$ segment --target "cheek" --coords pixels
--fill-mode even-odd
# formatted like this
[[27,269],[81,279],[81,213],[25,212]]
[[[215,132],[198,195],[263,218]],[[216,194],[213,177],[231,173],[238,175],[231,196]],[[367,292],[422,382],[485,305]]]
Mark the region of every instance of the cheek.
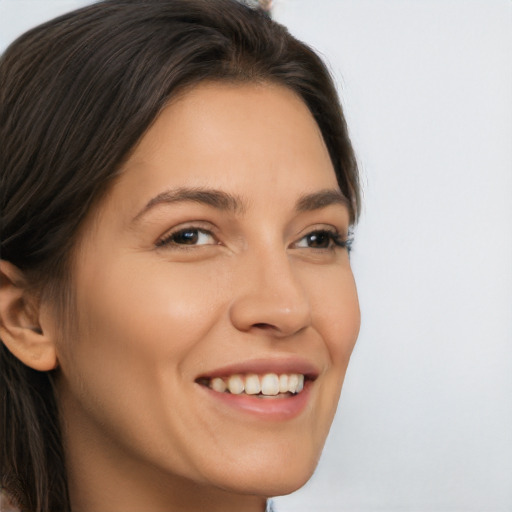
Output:
[[344,373],[358,336],[360,325],[360,312],[356,286],[350,267],[346,266],[342,269],[333,269],[325,273],[322,278],[309,281],[310,288],[316,290],[310,294],[313,319],[314,324],[320,332],[329,352],[332,364]]
[[208,279],[211,269],[172,266],[164,262],[148,265],[132,257],[115,259],[115,266],[106,264],[83,270],[77,281],[77,305],[79,314],[76,329],[77,336],[61,343],[61,376],[58,383],[59,400],[62,407],[64,421],[69,424],[68,441],[84,447],[85,452],[93,450],[111,454],[113,460],[122,455],[152,463],[168,472],[195,476],[188,439],[204,435],[196,419],[202,413],[191,406],[194,366],[204,353],[204,341],[219,317],[223,298],[219,294],[223,288],[214,280]]
[[[142,415],[154,417],[156,426],[166,424],[166,411],[162,404],[181,399],[172,394],[188,376],[186,364],[217,318],[217,309],[212,306],[220,300],[212,286],[205,287],[200,272],[193,275],[180,268],[171,273],[169,265],[141,266],[121,259],[113,266],[105,266],[83,274],[78,286],[77,301],[79,315],[76,338],[63,344],[61,368],[71,392],[83,408],[98,422],[117,424],[116,428],[136,431],[136,417]],[[139,431],[146,432],[146,424]]]
[[322,339],[322,347],[317,349],[326,351],[326,364],[319,378],[321,386],[315,413],[315,422],[317,450],[320,451],[331,426],[338,404],[341,390],[350,358],[358,336],[360,324],[360,314],[357,291],[351,270],[348,264],[342,266],[322,267],[312,271],[311,267],[301,275],[303,285],[308,291],[312,316],[312,324]]
[[94,344],[98,344],[104,349],[122,346],[127,350],[140,352],[141,356],[149,358],[158,357],[155,353],[172,354],[179,360],[179,354],[192,348],[194,340],[200,339],[203,331],[208,329],[208,323],[214,320],[205,313],[211,313],[217,298],[205,287],[199,272],[191,273],[179,267],[172,269],[164,265],[140,266],[119,263],[115,267],[98,272],[91,278],[85,280],[79,295],[80,321],[80,329]]

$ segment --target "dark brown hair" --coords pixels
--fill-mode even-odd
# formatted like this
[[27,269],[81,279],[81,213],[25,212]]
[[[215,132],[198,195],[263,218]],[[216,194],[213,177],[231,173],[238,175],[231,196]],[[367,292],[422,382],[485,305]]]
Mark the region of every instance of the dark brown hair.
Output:
[[[52,299],[65,311],[71,281],[70,256],[83,218],[107,191],[122,163],[167,103],[175,94],[204,80],[243,81],[270,81],[289,87],[301,97],[318,123],[332,160],[341,192],[348,198],[352,223],[359,212],[359,191],[356,163],[336,91],[326,67],[315,53],[263,13],[234,0],[106,0],[54,19],[29,31],[11,44],[0,60],[0,101],[1,257],[20,268],[41,293],[51,293]],[[65,465],[51,374],[32,370],[21,363],[0,342],[0,458],[1,484],[26,511],[48,512],[69,511]]]

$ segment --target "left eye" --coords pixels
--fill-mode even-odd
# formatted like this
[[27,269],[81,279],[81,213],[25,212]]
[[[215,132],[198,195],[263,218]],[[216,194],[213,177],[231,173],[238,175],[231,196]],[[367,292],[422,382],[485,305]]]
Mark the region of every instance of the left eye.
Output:
[[176,245],[182,246],[211,245],[216,243],[214,237],[210,232],[196,228],[184,228],[165,237],[157,243],[157,246]]
[[331,248],[333,244],[341,246],[343,245],[339,238],[339,234],[326,230],[318,230],[307,234],[296,243],[294,247],[302,248],[325,249]]

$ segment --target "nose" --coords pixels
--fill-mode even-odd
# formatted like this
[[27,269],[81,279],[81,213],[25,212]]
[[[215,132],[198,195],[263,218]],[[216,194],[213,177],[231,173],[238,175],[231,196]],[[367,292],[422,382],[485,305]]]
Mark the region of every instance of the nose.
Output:
[[307,294],[299,279],[290,257],[285,253],[277,255],[273,253],[263,257],[259,255],[246,258],[245,264],[239,269],[235,295],[230,307],[230,319],[235,328],[242,332],[259,331],[275,337],[283,338],[300,332],[311,324],[311,309]]

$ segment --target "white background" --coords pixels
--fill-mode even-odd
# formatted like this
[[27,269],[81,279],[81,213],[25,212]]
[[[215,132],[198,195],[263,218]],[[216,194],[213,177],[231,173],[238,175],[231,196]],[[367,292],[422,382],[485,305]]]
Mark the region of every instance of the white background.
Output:
[[[361,167],[364,192],[364,212],[356,234],[353,263],[359,289],[363,318],[361,335],[351,361],[338,414],[317,472],[305,489],[277,501],[280,512],[511,512],[512,508],[512,4],[511,0],[276,0],[275,17],[326,57],[337,81]],[[90,1],[84,0],[0,0],[0,48],[30,26]]]

